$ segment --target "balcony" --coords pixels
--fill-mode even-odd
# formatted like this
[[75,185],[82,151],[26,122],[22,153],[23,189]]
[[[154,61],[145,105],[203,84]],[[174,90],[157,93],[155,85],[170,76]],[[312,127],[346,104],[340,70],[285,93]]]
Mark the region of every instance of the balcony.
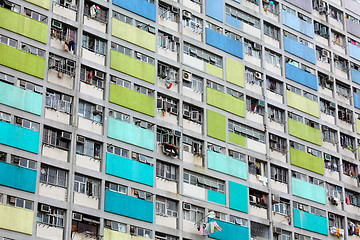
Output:
[[165,191],[172,192],[172,193],[176,193],[178,192],[177,190],[178,186],[177,182],[162,178],[158,177],[156,177],[156,188],[161,189]]
[[48,81],[58,85],[69,89],[73,89],[74,83],[74,77],[68,74],[65,74],[60,72],[55,69],[49,69],[47,79]]
[[328,234],[328,227],[327,218],[322,217],[314,214],[303,211],[297,209],[293,209],[294,226],[298,228],[321,234],[327,236]]
[[144,0],[135,0],[131,1],[123,0],[114,0],[113,3],[115,5],[125,9],[136,14],[155,22],[156,20],[156,5]]
[[106,172],[107,174],[122,178],[150,186],[153,186],[153,166],[133,160],[116,155],[108,153],[106,155]]
[[153,203],[148,201],[143,200],[123,194],[114,192],[105,189],[105,196],[104,211],[109,212],[140,220],[152,223],[153,221]]
[[313,38],[314,36],[313,24],[307,22],[292,14],[287,12],[284,10],[282,10],[282,23],[287,26],[307,36]]
[[107,229],[109,228],[104,228],[103,235],[103,240],[117,240],[121,239],[128,240],[149,240],[149,238],[133,235],[128,233],[124,233],[119,231],[113,230]]
[[68,162],[68,150],[67,150],[44,144],[43,143],[42,154],[45,157],[49,157],[49,158],[64,162]]
[[35,170],[30,169],[21,167],[8,163],[0,161],[0,185],[25,191],[33,193],[35,193],[36,185],[36,176],[37,174]]
[[70,124],[71,115],[67,113],[58,111],[58,110],[50,108],[45,108],[45,118],[55,121],[65,124]]
[[183,153],[182,158],[184,162],[187,162],[195,165],[202,166],[203,166],[203,157],[201,155],[192,153],[193,152],[183,151]]
[[226,36],[222,34],[212,30],[208,28],[206,28],[206,44],[212,46],[230,54],[234,56],[242,59],[243,57],[243,47],[241,42],[237,41]]
[[319,203],[326,205],[325,188],[321,187],[317,185],[306,182],[296,178],[292,177],[291,179],[292,183],[292,193],[293,195]]
[[102,135],[103,133],[103,124],[100,122],[95,121],[90,119],[84,118],[79,116],[78,119],[78,127],[85,130],[89,131],[95,134]]
[[76,154],[76,165],[82,167],[93,170],[94,171],[100,172],[101,163],[101,159],[99,159],[95,158],[95,157],[78,154]]
[[244,109],[244,101],[234,97],[230,95],[207,87],[206,89],[207,93],[207,104],[221,109],[231,113],[238,116],[243,117],[245,116]]
[[104,94],[104,90],[103,89],[90,84],[85,83],[85,82],[80,81],[80,92],[96,98],[103,99]]
[[315,64],[315,52],[313,48],[310,48],[301,43],[290,38],[284,36],[283,38],[284,50],[307,61],[311,63]]
[[12,147],[16,148],[33,153],[38,154],[39,142],[39,132],[38,132],[9,123],[8,122],[0,121],[0,144],[3,144]]
[[230,240],[231,239],[242,240],[246,240],[250,239],[249,236],[249,228],[245,227],[235,224],[218,220],[209,219],[209,222],[214,221],[218,224],[221,229],[222,227],[222,231],[217,231],[213,233],[210,233],[209,236],[211,238],[222,240],[226,239]]
[[99,207],[99,198],[91,196],[90,196],[87,194],[80,193],[78,192],[74,192],[73,199],[74,204],[77,204],[86,207],[96,209],[100,208]]
[[34,212],[30,210],[25,209],[2,204],[0,204],[0,212],[2,217],[0,219],[0,228],[3,229],[29,235],[32,235],[33,224],[34,216]]
[[291,107],[301,111],[308,114],[316,117],[319,118],[319,107],[318,102],[311,100],[310,99],[295,93],[288,90],[287,91],[287,105]]
[[81,48],[81,56],[86,60],[96,63],[100,65],[105,66],[105,62],[106,56],[95,52],[91,50],[85,48]]
[[36,228],[36,236],[40,238],[57,240],[58,239],[63,239],[64,231],[64,229],[59,227],[55,227],[50,225],[40,224],[42,223],[37,223]]
[[248,213],[248,187],[244,185],[230,181],[229,182],[229,208],[235,210],[246,213]]
[[308,87],[312,89],[317,91],[317,81],[316,76],[299,68],[293,66],[287,63],[285,63],[285,77],[291,80]]
[[321,135],[320,130],[309,126],[305,124],[289,118],[288,121],[288,130],[290,135],[301,139],[315,144],[321,146]]
[[42,111],[42,95],[34,92],[32,91],[22,89],[13,85],[7,84],[1,81],[0,84],[0,89],[2,89],[2,93],[0,95],[0,104],[2,104],[18,109],[35,114],[40,116]]

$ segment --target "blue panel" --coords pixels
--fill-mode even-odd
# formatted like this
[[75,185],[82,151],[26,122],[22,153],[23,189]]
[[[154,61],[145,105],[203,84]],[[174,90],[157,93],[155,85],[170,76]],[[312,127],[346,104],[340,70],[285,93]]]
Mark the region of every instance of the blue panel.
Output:
[[153,186],[153,166],[133,160],[116,155],[107,152],[106,157],[106,173],[112,175],[140,183],[151,186]]
[[360,61],[360,48],[355,45],[354,45],[350,43],[348,44],[349,52],[349,56],[350,56]]
[[0,144],[2,144],[6,145],[27,151],[37,154],[38,153],[39,143],[39,132],[17,126],[6,122],[0,121]]
[[113,4],[135,13],[142,16],[155,22],[156,20],[156,5],[149,2],[145,0],[113,0]]
[[313,24],[306,22],[302,20],[298,17],[292,14],[287,12],[284,10],[282,10],[282,23],[287,26],[310,37],[313,38],[314,36]]
[[36,178],[37,172],[34,170],[21,167],[11,164],[0,161],[0,185],[1,185],[21,190],[33,193],[35,193],[36,183]]
[[219,220],[209,219],[209,222],[215,221],[222,230],[223,231],[219,231],[212,233],[210,233],[208,237],[221,240],[249,240],[249,228],[227,222],[224,222]]
[[325,205],[326,203],[325,192],[325,188],[317,185],[306,182],[296,178],[292,177],[292,193],[293,195],[317,202]]
[[223,0],[205,0],[206,15],[222,22],[223,22]]
[[207,190],[207,197],[208,201],[224,205],[226,205],[226,198],[225,194],[216,192],[209,190]]
[[322,217],[314,214],[302,211],[299,210],[294,208],[293,211],[294,225],[295,227],[322,234],[327,236],[328,234],[328,229],[327,218]]
[[105,201],[104,210],[112,213],[117,214],[136,219],[148,222],[153,222],[153,203],[151,202],[140,199],[123,194],[111,191],[106,189],[105,192]]
[[353,96],[354,102],[354,106],[359,109],[360,109],[360,94],[356,94],[354,91]]
[[358,84],[360,84],[360,71],[353,68],[351,68],[351,77],[352,81]]
[[242,59],[243,57],[243,48],[242,43],[239,42],[224,35],[212,30],[208,28],[206,28],[206,42],[207,44],[217,48],[235,56]]
[[128,123],[118,120],[112,118],[108,118],[108,137],[112,138],[134,145],[147,149],[152,150],[154,150],[154,132],[137,126],[133,124]]
[[283,38],[284,44],[284,50],[301,58],[305,60],[314,64],[315,64],[315,53],[314,49],[308,47],[304,45],[299,42],[292,39],[284,36],[284,40]]
[[232,209],[243,212],[248,213],[248,199],[247,186],[230,181],[229,182],[229,208]]
[[241,30],[241,21],[238,19],[226,14],[226,24],[230,25]]
[[317,91],[317,81],[316,76],[303,70],[293,66],[287,63],[285,63],[285,74],[286,78],[308,87]]

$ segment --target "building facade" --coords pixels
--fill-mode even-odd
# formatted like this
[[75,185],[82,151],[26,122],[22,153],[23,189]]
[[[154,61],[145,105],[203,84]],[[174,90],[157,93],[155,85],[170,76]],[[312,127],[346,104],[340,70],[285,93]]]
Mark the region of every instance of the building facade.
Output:
[[[54,240],[127,239],[187,240],[208,238],[224,240],[280,240],[359,239],[360,209],[359,199],[360,95],[360,0],[187,0],[0,0],[0,238],[4,240],[50,239]],[[220,227],[221,231],[202,229],[215,223]]]

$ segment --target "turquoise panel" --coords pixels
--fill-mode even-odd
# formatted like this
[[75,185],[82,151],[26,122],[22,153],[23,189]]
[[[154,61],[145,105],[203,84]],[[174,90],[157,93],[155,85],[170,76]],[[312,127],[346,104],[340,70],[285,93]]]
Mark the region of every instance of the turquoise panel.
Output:
[[207,195],[208,201],[224,205],[226,205],[226,198],[225,194],[216,192],[209,190],[207,190]]
[[36,185],[36,178],[37,172],[34,170],[21,167],[13,165],[14,164],[7,163],[0,161],[0,185],[1,185],[21,190],[33,193],[35,193]]
[[154,150],[154,132],[137,126],[135,125],[118,120],[112,118],[108,118],[108,131],[107,133],[108,137],[134,145],[147,149],[152,150]]
[[229,208],[232,209],[243,212],[248,213],[248,194],[247,187],[241,184],[236,183],[231,181],[229,181]]
[[151,202],[140,199],[123,194],[115,192],[109,190],[105,190],[105,199],[104,210],[112,213],[117,214],[136,219],[148,222],[153,222],[153,203]]
[[106,157],[106,173],[112,175],[122,178],[130,180],[136,182],[151,186],[153,186],[153,166],[133,160],[116,155],[107,152]]
[[237,159],[218,153],[208,150],[207,153],[207,164],[208,168],[217,171],[233,176],[246,180],[247,178],[247,166],[246,162],[241,161]]
[[216,221],[216,222],[222,230],[223,231],[219,231],[212,233],[210,233],[208,237],[221,240],[249,240],[249,228],[227,222],[224,222],[219,220],[209,219],[209,222]]
[[2,89],[0,96],[0,104],[3,104],[9,106],[28,112],[38,115],[41,115],[42,107],[42,95],[29,90],[24,90],[20,88],[0,81],[0,89]]
[[38,153],[39,143],[39,132],[34,131],[29,129],[23,128],[16,125],[1,121],[0,122],[0,144],[2,144],[6,145],[27,151],[37,154]]
[[325,193],[325,188],[300,180],[301,179],[292,178],[292,194],[296,196],[300,197],[317,202],[322,204],[326,204]]
[[327,236],[328,234],[328,229],[327,218],[322,217],[317,215],[302,211],[299,210],[294,208],[293,211],[294,225],[295,227],[322,234]]

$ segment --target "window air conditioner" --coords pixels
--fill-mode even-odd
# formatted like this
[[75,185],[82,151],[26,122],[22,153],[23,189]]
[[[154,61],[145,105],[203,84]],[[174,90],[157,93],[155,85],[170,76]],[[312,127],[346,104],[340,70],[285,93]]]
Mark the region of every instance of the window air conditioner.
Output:
[[179,9],[173,6],[172,5],[171,10],[173,13],[178,13],[179,11]]
[[103,107],[100,105],[96,105],[95,107],[95,111],[93,112],[100,113],[103,111]]
[[82,221],[82,214],[77,213],[73,213],[73,215],[72,219],[78,221]]
[[188,212],[191,208],[191,205],[188,203],[183,203],[183,208],[184,210],[188,210]]
[[188,72],[185,72],[184,70],[183,75],[183,80],[186,81],[191,81],[192,74]]
[[50,212],[51,209],[50,206],[43,204],[41,204],[41,211],[44,212]]
[[69,140],[71,140],[71,133],[65,132],[61,132],[61,138]]
[[57,28],[62,29],[62,23],[58,21],[54,20],[52,20],[52,26]]
[[77,142],[83,144],[85,144],[85,137],[81,136],[78,135],[77,138]]
[[255,72],[255,78],[260,79],[262,78],[262,74],[259,72]]
[[280,196],[276,194],[272,195],[272,201],[275,203],[279,203],[280,201]]
[[189,20],[192,16],[192,14],[191,13],[187,11],[183,11],[183,17],[185,18],[189,18]]
[[96,77],[103,80],[104,78],[104,73],[99,71],[95,71],[95,77]]
[[279,235],[282,234],[282,229],[278,227],[274,227],[274,233],[279,234]]

